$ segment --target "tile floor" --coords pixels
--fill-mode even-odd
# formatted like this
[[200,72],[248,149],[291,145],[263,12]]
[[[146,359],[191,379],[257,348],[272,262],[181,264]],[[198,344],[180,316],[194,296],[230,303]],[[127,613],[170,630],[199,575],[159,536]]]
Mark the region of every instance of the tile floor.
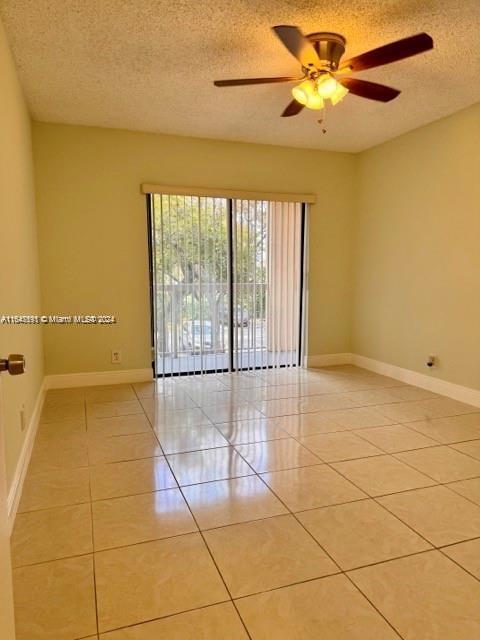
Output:
[[480,409],[350,366],[310,370],[286,370],[173,379],[164,382],[49,391],[47,395],[12,538],[17,629],[17,640],[271,640],[395,640],[479,640],[480,627]]

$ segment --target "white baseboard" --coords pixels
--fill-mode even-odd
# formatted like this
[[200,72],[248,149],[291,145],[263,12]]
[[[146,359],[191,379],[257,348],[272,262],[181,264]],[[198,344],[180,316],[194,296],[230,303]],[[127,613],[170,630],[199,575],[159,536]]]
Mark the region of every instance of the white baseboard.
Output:
[[476,407],[480,407],[480,390],[452,383],[439,378],[356,354],[352,353],[340,353],[309,356],[305,358],[308,367],[321,367],[347,364],[351,364],[400,381],[410,385],[416,386]]
[[333,354],[328,354],[305,356],[305,362],[307,367],[320,367],[340,365],[349,364],[352,362],[352,353],[335,353]]
[[27,428],[24,441],[7,498],[8,521],[10,532],[12,531],[23,487],[25,477],[30,460],[47,389],[64,388],[109,384],[130,383],[148,381],[152,379],[152,369],[125,370],[108,372],[95,372],[53,375],[46,376],[43,381]]
[[153,373],[151,368],[139,369],[99,372],[86,372],[66,374],[56,374],[46,376],[46,388],[51,389],[81,387],[127,383],[143,382],[153,380]]
[[13,478],[7,497],[8,526],[11,534],[12,532],[16,514],[22,491],[26,473],[28,468],[36,435],[41,414],[45,398],[46,388],[46,381],[44,377],[27,429],[21,452],[16,467]]
[[452,383],[432,376],[386,363],[356,354],[352,354],[352,364],[398,380],[451,398],[461,402],[475,406],[480,408],[480,390]]

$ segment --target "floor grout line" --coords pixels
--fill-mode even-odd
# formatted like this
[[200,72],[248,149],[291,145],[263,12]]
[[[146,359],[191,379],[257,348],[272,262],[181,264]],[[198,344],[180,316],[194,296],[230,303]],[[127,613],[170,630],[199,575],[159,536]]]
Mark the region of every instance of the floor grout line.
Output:
[[[459,563],[456,559],[451,557],[444,551],[444,547],[440,547],[435,549],[438,551],[445,557],[452,562],[478,582],[480,583],[480,577],[471,572],[471,571]],[[455,545],[447,545],[450,546],[455,546],[464,542],[470,542],[474,540],[478,540],[478,538],[473,538],[465,541],[461,541],[460,543],[455,543]]]
[[[408,523],[402,520],[399,516],[388,509],[388,508],[376,499],[382,496],[369,496],[373,501],[383,509],[389,513],[393,516],[400,522],[406,526],[414,533],[423,539],[427,544],[431,546],[431,547],[428,551],[437,550],[440,549],[419,532],[415,529]],[[323,463],[325,464],[333,470],[340,474],[345,479],[353,484],[358,489],[366,493],[364,489],[363,489],[354,482],[349,478],[333,467],[327,462]],[[403,491],[400,493],[409,492],[413,492],[423,488],[430,488],[431,487],[422,487],[422,488],[418,488],[410,489]],[[438,483],[432,478],[431,478],[436,484],[432,486],[440,486],[440,483]],[[392,559],[385,561],[384,561],[377,563],[373,563],[376,564],[381,564],[381,563],[389,561],[397,558],[392,558]],[[387,495],[395,495],[400,492],[396,492],[392,494],[384,494]],[[419,471],[413,467],[411,467],[417,471]],[[417,555],[415,554],[408,554],[411,555]],[[469,501],[474,504],[473,501]],[[462,541],[464,540],[460,541],[458,542],[464,542]],[[476,579],[480,581],[480,579]],[[325,548],[324,551],[326,551]],[[409,556],[404,556],[407,557]]]
[[[183,488],[223,481],[232,480],[260,475],[280,473],[284,471],[292,471],[296,469],[302,469],[320,466],[327,466],[340,475],[350,483],[354,484],[352,480],[342,474],[328,463],[319,460],[319,463],[310,465],[284,468],[270,471],[253,472],[249,474],[239,475],[194,483],[181,485]],[[465,496],[454,489],[450,485],[459,482],[467,482],[471,480],[478,480],[480,476],[474,476],[465,479],[443,482],[433,481],[434,484],[422,487],[410,488],[373,496],[356,485],[353,485],[367,495],[366,498],[360,498],[359,500],[379,498],[411,492],[423,489],[432,488],[436,486],[444,486],[471,503],[478,507],[480,505],[469,497]],[[179,486],[169,487],[138,492],[131,494],[118,495],[92,499],[92,503],[121,499],[166,491],[179,488]],[[90,501],[82,501],[32,509],[18,512],[18,515],[21,515],[89,504]],[[304,509],[295,512],[300,512],[324,507],[322,506]],[[336,505],[347,504],[358,500],[348,500],[347,502],[335,503]],[[366,458],[360,458],[351,461],[361,460]],[[156,456],[163,459],[165,456]],[[83,467],[80,469],[85,469],[88,467]],[[323,505],[326,506],[335,506],[333,505]]]
[[[359,486],[359,485],[343,474],[329,463],[325,463],[331,470],[335,471],[361,491],[365,493],[378,505],[384,509],[388,511],[377,499],[380,496],[373,496]],[[413,529],[410,525],[406,525],[411,530],[418,535],[421,535]],[[393,514],[401,523],[406,524],[403,521],[394,514]],[[431,543],[422,536],[420,536],[424,539],[427,544]],[[412,491],[417,489],[411,489]]]
[[[330,553],[321,544],[289,508],[265,481],[264,479],[258,476],[265,484],[276,496],[281,501],[284,506],[295,519],[296,521],[310,537],[319,547],[327,557],[329,557],[335,566],[339,568],[339,572],[349,579],[353,585],[367,600],[370,604],[385,621],[397,634],[397,631],[386,617],[382,613],[361,591],[353,582],[342,569],[340,566]],[[321,579],[322,577],[317,578]],[[398,634],[401,638],[400,634]]]
[[[359,502],[370,502],[373,498],[362,498],[345,503],[336,503],[331,505],[299,511],[290,511],[246,520],[242,520],[212,527],[204,527],[170,535],[152,538],[135,542],[97,549],[93,548],[91,551],[53,558],[36,562],[14,565],[13,569],[43,565],[59,561],[82,557],[92,556],[106,552],[115,551],[148,544],[152,542],[159,542],[206,532],[206,533],[240,525],[252,524],[288,516],[295,516],[303,513],[347,505]],[[480,539],[480,535],[467,538],[441,545],[436,545],[423,536],[393,513],[386,508],[379,504],[386,511],[398,519],[414,533],[428,544],[430,548],[405,554],[397,555],[385,559],[356,566],[344,570],[338,565],[339,571],[328,575],[334,575],[367,567],[371,567],[387,563],[393,560],[404,558],[436,550],[440,551]],[[271,488],[266,486],[280,502],[281,501]],[[256,592],[261,593],[277,590],[277,588]],[[316,578],[308,579],[308,581],[322,578],[328,576],[320,576]],[[312,537],[314,536],[306,529],[307,533]],[[314,538],[317,544],[322,545]],[[186,502],[188,507],[188,501],[184,498]],[[305,530],[304,525],[300,523]]]
[[[89,474],[89,479],[88,477],[90,500],[90,519],[91,533],[92,555],[93,584],[95,613],[96,629],[97,638],[99,634],[99,624],[98,601],[97,589],[96,574],[96,566],[94,553],[95,543],[94,530],[93,507],[92,495],[91,480],[90,471]],[[86,417],[86,401],[85,403],[85,419]],[[88,449],[87,451],[87,457],[88,455]]]
[[[232,603],[249,639],[253,640],[240,613],[233,599],[224,577],[219,568],[211,550],[198,524],[197,520],[183,491],[171,465],[168,459],[166,458],[168,465],[173,476],[179,487],[179,490],[187,507],[188,508],[200,535],[202,536],[203,543],[209,554],[218,574],[220,577],[227,593]],[[162,447],[159,440],[160,447]]]
[[[210,604],[197,607],[178,612],[173,613],[144,620],[146,621],[137,622],[119,627],[109,628],[108,630],[102,631],[100,635],[109,634],[116,631],[120,631],[126,629],[131,629],[150,623],[180,616],[185,613],[189,613],[203,610],[218,606],[219,605],[232,603],[231,599],[227,599]],[[90,638],[88,636],[83,638]]]

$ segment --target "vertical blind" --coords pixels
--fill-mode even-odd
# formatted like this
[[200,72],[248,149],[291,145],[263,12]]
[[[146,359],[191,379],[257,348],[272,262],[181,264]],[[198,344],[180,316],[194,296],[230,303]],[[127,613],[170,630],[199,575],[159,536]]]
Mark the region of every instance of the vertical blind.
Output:
[[158,375],[185,374],[298,366],[301,354],[301,325],[304,206],[298,202],[278,202],[267,200],[167,194],[149,194],[151,245],[152,301],[156,371]]

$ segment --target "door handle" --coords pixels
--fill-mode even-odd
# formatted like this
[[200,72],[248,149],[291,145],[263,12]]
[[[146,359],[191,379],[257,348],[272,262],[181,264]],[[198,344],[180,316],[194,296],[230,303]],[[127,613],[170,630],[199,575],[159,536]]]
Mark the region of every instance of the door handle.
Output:
[[25,370],[25,359],[24,355],[20,354],[11,354],[5,359],[0,359],[0,372],[4,371],[8,371],[12,375],[16,375],[23,374]]

